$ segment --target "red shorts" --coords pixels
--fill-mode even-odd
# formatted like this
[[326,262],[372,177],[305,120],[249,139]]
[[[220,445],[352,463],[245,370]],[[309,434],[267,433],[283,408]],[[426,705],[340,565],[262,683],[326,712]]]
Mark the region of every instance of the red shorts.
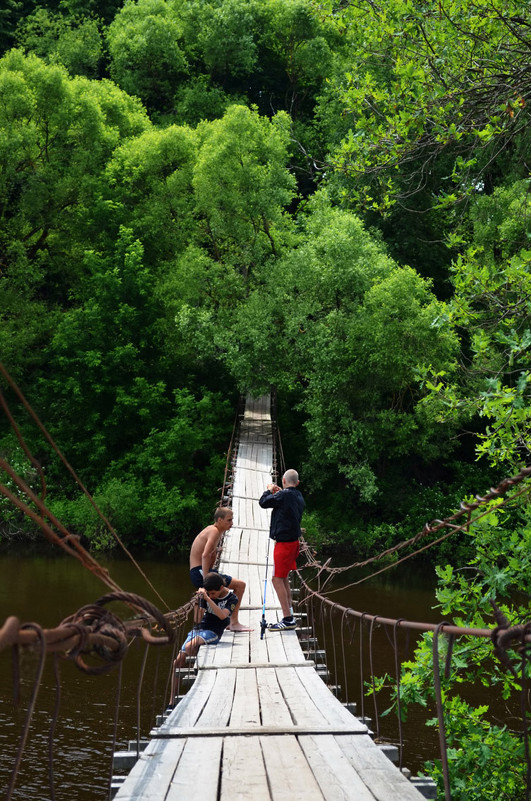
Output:
[[274,577],[287,578],[290,571],[296,569],[296,559],[299,554],[299,540],[289,542],[276,542],[274,550]]

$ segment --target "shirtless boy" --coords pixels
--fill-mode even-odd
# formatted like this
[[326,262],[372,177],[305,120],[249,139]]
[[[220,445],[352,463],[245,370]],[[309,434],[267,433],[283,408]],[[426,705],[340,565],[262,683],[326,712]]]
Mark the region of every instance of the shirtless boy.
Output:
[[[190,555],[190,578],[196,590],[203,586],[203,577],[213,570],[213,566],[216,560],[217,550],[223,533],[229,530],[233,523],[233,511],[227,507],[218,507],[215,512],[213,524],[206,527],[197,535],[192,544]],[[238,613],[240,608],[242,597],[246,587],[245,582],[228,575],[221,574],[227,587],[237,596],[238,602],[231,616],[228,631],[251,631],[253,630],[244,626],[238,621]]]

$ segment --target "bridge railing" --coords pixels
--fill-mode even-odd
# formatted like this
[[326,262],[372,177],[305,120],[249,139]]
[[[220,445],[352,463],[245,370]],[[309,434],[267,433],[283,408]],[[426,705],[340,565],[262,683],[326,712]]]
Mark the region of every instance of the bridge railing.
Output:
[[[11,650],[14,721],[20,720],[19,710],[25,710],[19,735],[13,738],[13,756],[5,800],[12,801],[34,717],[43,704],[37,704],[47,660],[53,660],[55,690],[46,694],[55,696],[55,702],[45,699],[44,705],[53,707],[50,718],[47,754],[41,758],[48,761],[47,773],[50,798],[55,799],[54,737],[60,717],[60,701],[62,694],[62,683],[58,660],[73,662],[81,672],[90,676],[100,676],[114,669],[117,678],[114,694],[115,698],[112,743],[108,746],[110,755],[115,751],[122,702],[131,705],[130,698],[123,693],[122,666],[135,641],[145,645],[137,670],[135,696],[136,726],[131,733],[136,737],[136,758],[139,752],[142,735],[142,719],[147,720],[145,712],[149,712],[148,727],[153,725],[156,712],[163,713],[169,701],[172,667],[176,649],[190,626],[196,602],[191,601],[175,610],[164,614],[146,599],[131,593],[118,592],[107,594],[92,604],[84,606],[53,628],[45,629],[36,623],[22,623],[15,617],[8,617],[0,630],[0,652]],[[149,691],[146,686],[146,666],[153,648],[157,653],[156,667],[151,671]],[[125,619],[109,609],[114,602],[137,616]],[[113,767],[111,758],[108,765],[107,789],[110,793]],[[85,702],[98,701],[97,689],[92,689]],[[165,658],[159,670],[161,646]],[[25,659],[21,667],[21,655]]]
[[[314,643],[309,649],[321,647],[326,651],[326,665],[331,686],[344,703],[356,705],[359,717],[374,729],[376,738],[382,738],[378,697],[383,682],[382,676],[392,662],[394,675],[385,682],[393,688],[387,702],[395,709],[399,768],[403,768],[404,743],[402,697],[402,663],[411,657],[411,646],[423,633],[432,638],[432,685],[435,701],[439,740],[439,751],[446,801],[451,799],[443,682],[451,677],[453,648],[457,639],[465,638],[476,642],[487,639],[492,643],[492,655],[499,660],[503,669],[510,670],[520,690],[521,735],[524,741],[526,764],[523,768],[528,798],[531,792],[531,765],[527,714],[528,690],[526,679],[531,669],[531,620],[511,625],[493,602],[492,606],[496,626],[492,628],[478,628],[454,625],[446,621],[435,623],[408,620],[369,613],[344,606],[311,587],[303,569],[297,571],[298,585],[298,607],[305,610],[309,631],[307,636]],[[391,655],[385,660],[386,668],[383,672],[375,653],[381,658],[383,644]],[[368,696],[372,697],[372,711],[367,715]],[[356,689],[352,687],[353,673],[359,683]],[[378,636],[378,647],[374,646]]]

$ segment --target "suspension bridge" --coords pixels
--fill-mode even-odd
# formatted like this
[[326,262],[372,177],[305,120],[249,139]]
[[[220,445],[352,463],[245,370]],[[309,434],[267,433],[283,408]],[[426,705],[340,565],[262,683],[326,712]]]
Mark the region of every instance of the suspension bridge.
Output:
[[[230,448],[221,504],[233,506],[234,523],[222,544],[218,568],[247,582],[239,620],[255,630],[250,632],[225,632],[217,646],[203,646],[182,682],[191,677],[193,685],[169,714],[160,714],[148,740],[140,740],[141,691],[144,668],[140,670],[137,695],[137,737],[126,754],[127,776],[109,776],[109,797],[122,801],[180,801],[200,795],[207,801],[279,799],[382,801],[411,801],[435,797],[433,783],[409,777],[402,765],[402,732],[400,724],[400,657],[398,632],[432,632],[434,685],[445,801],[451,801],[441,677],[451,672],[453,643],[458,637],[491,639],[494,654],[520,687],[525,765],[521,767],[526,785],[526,801],[531,797],[531,764],[527,719],[526,670],[531,651],[531,622],[519,621],[512,626],[494,606],[497,628],[469,628],[448,623],[431,624],[383,617],[343,607],[321,594],[332,573],[346,569],[320,565],[306,549],[306,566],[317,574],[317,591],[300,576],[299,610],[304,608],[309,627],[299,611],[299,630],[259,633],[262,612],[271,623],[281,617],[280,606],[267,576],[269,560],[269,512],[260,508],[257,501],[276,470],[278,458],[269,398],[248,399],[240,420],[236,447]],[[5,460],[0,457],[0,466],[18,489],[18,495],[1,483],[0,492],[39,525],[46,537],[74,557],[106,584],[110,592],[67,618],[53,630],[9,616],[0,629],[0,650],[12,648],[14,702],[20,703],[19,651],[32,654],[38,662],[5,801],[17,798],[16,783],[30,729],[47,653],[63,654],[83,672],[95,676],[119,666],[112,752],[116,745],[120,702],[121,664],[135,638],[145,642],[144,666],[149,652],[180,645],[194,610],[193,602],[164,613],[143,598],[124,591],[61,524],[45,504],[45,480],[40,498]],[[361,567],[399,550],[430,547],[420,543],[428,537],[437,542],[468,526],[508,500],[528,497],[531,467],[527,467],[443,520],[434,520],[412,538],[352,567]],[[380,736],[372,653],[374,629],[384,629],[395,659],[396,704],[399,733],[397,767],[388,759],[389,749],[378,745],[368,725]],[[326,686],[331,674],[317,659],[315,606],[321,619],[336,617],[337,643],[331,634],[335,681],[340,680],[340,663],[359,659],[361,716],[356,718],[345,687],[340,702],[338,685]],[[53,736],[58,716],[58,702],[51,722],[48,753],[50,798],[54,800]],[[77,481],[74,473],[10,377],[5,376],[47,439]],[[114,600],[126,604],[142,616],[123,621],[105,607]],[[364,697],[368,680],[373,686],[374,724],[364,714]],[[168,672],[165,691],[152,690],[152,706],[160,694],[166,707],[171,676]],[[40,468],[13,422],[20,443],[33,466]],[[445,639],[446,666],[439,665],[439,645]],[[7,416],[12,419],[4,399],[0,398]],[[335,657],[338,642],[342,651],[340,660]],[[369,675],[363,674],[368,652]],[[352,637],[357,623],[358,643]],[[347,644],[355,653],[346,657]]]
[[114,797],[119,801],[168,801],[199,796],[206,801],[234,801],[251,798],[255,801],[323,801],[355,799],[359,801],[419,801],[423,796],[373,741],[367,728],[334,695],[317,673],[315,662],[303,651],[296,631],[267,632],[261,640],[259,623],[266,590],[265,609],[269,623],[283,615],[270,583],[265,580],[270,512],[259,507],[257,500],[271,479],[273,463],[273,444],[269,398],[248,399],[241,425],[231,493],[235,524],[225,536],[219,567],[221,571],[245,580],[247,588],[239,619],[255,630],[251,632],[226,632],[217,646],[202,646],[196,661],[197,676],[190,690],[160,726],[152,730],[150,741]]

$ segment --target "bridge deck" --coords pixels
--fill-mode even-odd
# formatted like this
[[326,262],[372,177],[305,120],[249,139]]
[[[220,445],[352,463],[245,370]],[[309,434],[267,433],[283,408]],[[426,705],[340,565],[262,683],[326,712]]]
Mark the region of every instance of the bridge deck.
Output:
[[[218,645],[200,648],[197,660],[197,677],[189,692],[161,726],[151,731],[151,740],[115,797],[117,801],[187,801],[195,797],[207,801],[324,801],[391,801],[418,801],[423,797],[372,741],[365,726],[351,714],[327,688],[300,647],[296,631],[267,632],[261,641],[260,632],[270,512],[261,509],[256,502],[271,479],[272,443],[269,398],[247,401],[237,456],[233,493],[234,526],[226,537],[220,569],[248,582],[239,620],[256,628],[251,633],[226,632]],[[281,616],[278,601],[268,580],[265,615],[269,623]],[[272,575],[272,553],[271,549],[268,576]]]

